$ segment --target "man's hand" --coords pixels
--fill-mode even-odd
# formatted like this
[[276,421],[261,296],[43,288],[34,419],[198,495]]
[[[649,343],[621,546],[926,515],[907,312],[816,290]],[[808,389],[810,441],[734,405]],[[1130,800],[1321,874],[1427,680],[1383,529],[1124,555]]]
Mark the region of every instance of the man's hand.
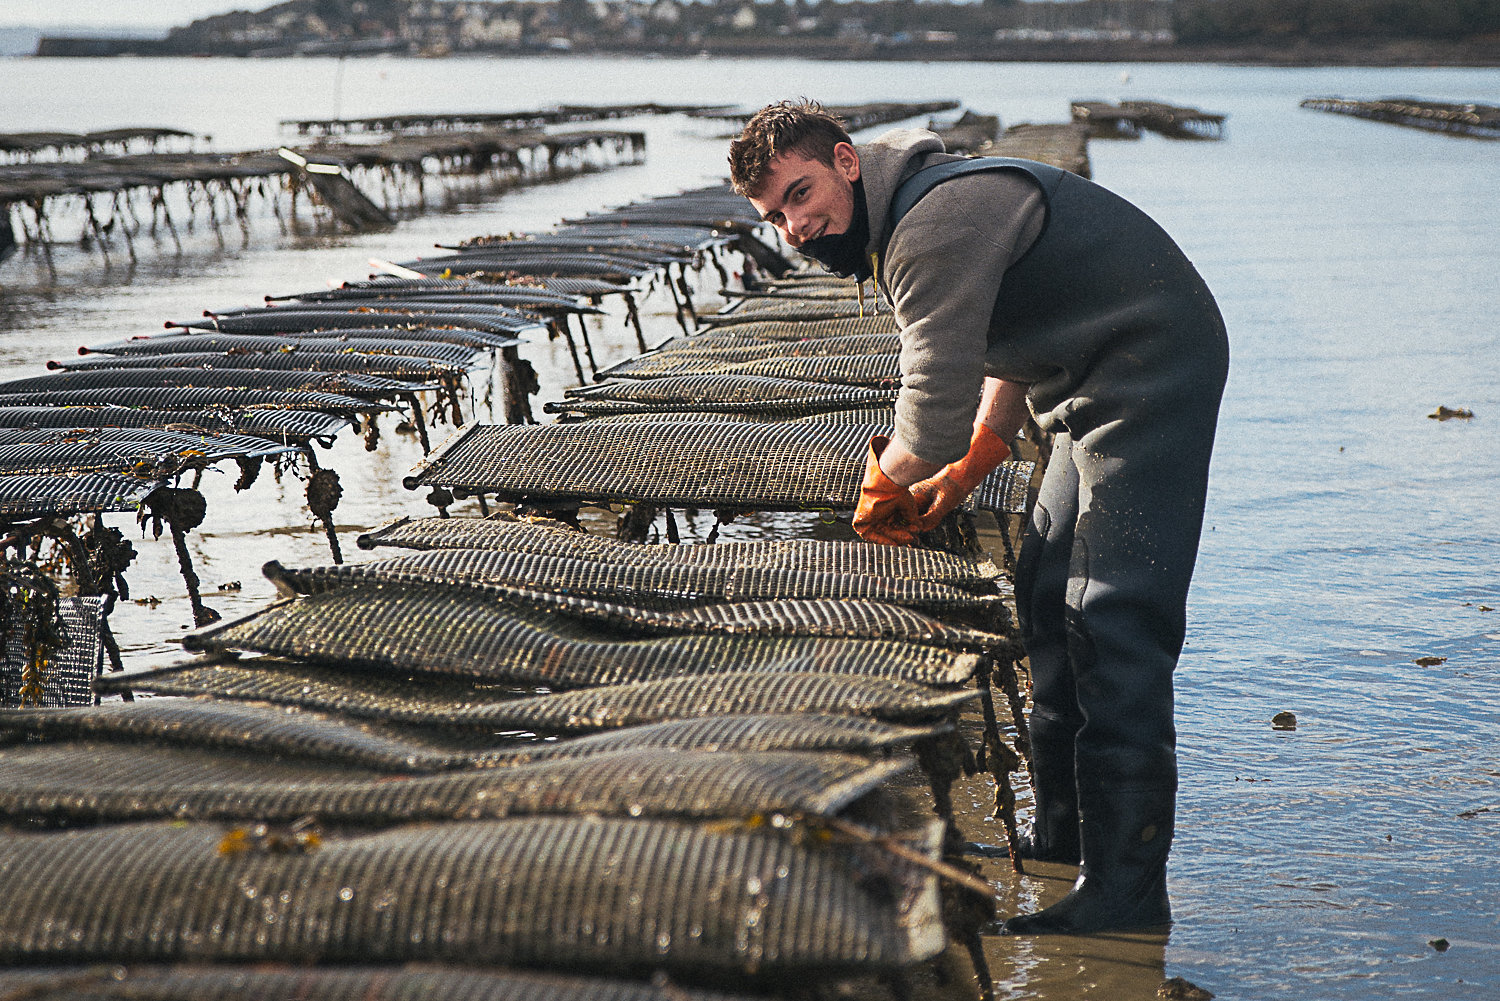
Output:
[[910,545],[914,542],[919,520],[918,505],[910,490],[890,479],[881,469],[879,458],[890,441],[885,435],[870,438],[864,478],[853,521],[854,530],[866,541],[891,545]]
[[961,459],[945,467],[932,477],[912,485],[909,491],[919,510],[918,527],[920,531],[931,531],[952,511],[996,468],[1011,455],[1009,447],[992,429],[982,423],[976,425],[968,453]]

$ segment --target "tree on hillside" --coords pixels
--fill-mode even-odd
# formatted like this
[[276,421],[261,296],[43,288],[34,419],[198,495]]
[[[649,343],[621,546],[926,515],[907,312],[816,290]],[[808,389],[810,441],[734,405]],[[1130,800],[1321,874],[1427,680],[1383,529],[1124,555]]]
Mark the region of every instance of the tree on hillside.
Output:
[[1500,32],[1500,0],[1177,0],[1173,27],[1182,42],[1209,43],[1302,38],[1318,41],[1333,41],[1361,38],[1390,38],[1456,39]]

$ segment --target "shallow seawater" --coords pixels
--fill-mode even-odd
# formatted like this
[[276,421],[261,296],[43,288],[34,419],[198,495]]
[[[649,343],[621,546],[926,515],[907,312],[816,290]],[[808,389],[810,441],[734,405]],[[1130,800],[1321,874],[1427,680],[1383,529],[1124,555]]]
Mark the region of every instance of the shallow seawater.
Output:
[[[806,93],[832,103],[951,97],[1010,122],[1064,120],[1070,98],[1157,98],[1230,115],[1222,142],[1092,142],[1093,177],[1149,210],[1182,244],[1214,289],[1230,326],[1232,362],[1177,694],[1182,787],[1170,882],[1177,921],[1169,934],[985,941],[1000,998],[1151,998],[1163,978],[1181,976],[1225,999],[1492,998],[1500,983],[1500,519],[1493,493],[1500,476],[1500,297],[1500,200],[1494,196],[1500,146],[1300,110],[1302,97],[1407,95],[1500,104],[1500,70],[1265,69],[1160,65],[883,64],[673,59],[649,60],[419,60],[299,61],[0,60],[10,130],[164,124],[213,133],[221,149],[261,147],[294,139],[277,131],[280,118],[642,101],[750,104]],[[389,233],[355,237],[284,232],[274,219],[190,234],[184,248],[138,246],[137,261],[59,246],[52,265],[24,255],[0,265],[0,365],[19,376],[83,345],[159,329],[163,320],[364,276],[370,259],[401,260],[473,234],[539,229],[589,210],[709,182],[724,172],[722,126],[675,116],[603,124],[647,131],[647,162],[408,219]],[[301,480],[267,476],[236,497],[230,472],[204,475],[209,517],[188,539],[207,602],[227,617],[254,611],[272,596],[259,565],[327,562],[326,540],[306,515]],[[319,459],[344,477],[337,532],[348,559],[359,531],[433,510],[399,483],[422,452],[387,419],[375,452],[349,434]],[[139,668],[182,656],[174,641],[192,620],[170,544],[129,531],[141,556],[129,575],[133,596],[112,617],[127,660]],[[1016,879],[1004,861],[985,864],[1006,915],[1065,893],[1074,873],[1056,865]],[[810,515],[746,518],[722,529],[724,538],[844,533]],[[565,345],[541,340],[521,349],[542,376],[538,410],[574,379]],[[1001,842],[983,781],[959,798],[972,840]],[[637,351],[619,313],[591,324],[601,365]],[[651,343],[678,330],[668,297],[646,299]],[[707,537],[711,514],[679,521],[688,541]],[[1439,405],[1472,409],[1473,420],[1428,420]],[[713,302],[717,278],[704,273],[699,303]],[[1277,712],[1295,713],[1297,730],[1273,729]]]

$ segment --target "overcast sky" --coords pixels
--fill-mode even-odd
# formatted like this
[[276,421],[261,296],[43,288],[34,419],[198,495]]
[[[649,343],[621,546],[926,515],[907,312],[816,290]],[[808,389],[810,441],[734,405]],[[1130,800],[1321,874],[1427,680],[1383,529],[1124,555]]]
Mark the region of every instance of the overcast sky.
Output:
[[0,27],[28,26],[51,27],[114,27],[165,28],[184,25],[195,19],[234,10],[260,10],[275,4],[277,0],[129,0],[0,0]]

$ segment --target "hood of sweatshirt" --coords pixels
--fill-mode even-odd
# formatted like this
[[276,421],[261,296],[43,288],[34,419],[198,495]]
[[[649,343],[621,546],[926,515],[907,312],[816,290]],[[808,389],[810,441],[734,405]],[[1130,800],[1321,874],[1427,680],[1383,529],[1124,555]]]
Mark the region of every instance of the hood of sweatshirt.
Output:
[[890,202],[900,184],[918,170],[935,163],[964,158],[945,154],[942,141],[935,133],[920,129],[899,129],[886,132],[870,142],[857,147],[868,212],[869,238],[866,254],[880,254],[891,236],[887,229]]

